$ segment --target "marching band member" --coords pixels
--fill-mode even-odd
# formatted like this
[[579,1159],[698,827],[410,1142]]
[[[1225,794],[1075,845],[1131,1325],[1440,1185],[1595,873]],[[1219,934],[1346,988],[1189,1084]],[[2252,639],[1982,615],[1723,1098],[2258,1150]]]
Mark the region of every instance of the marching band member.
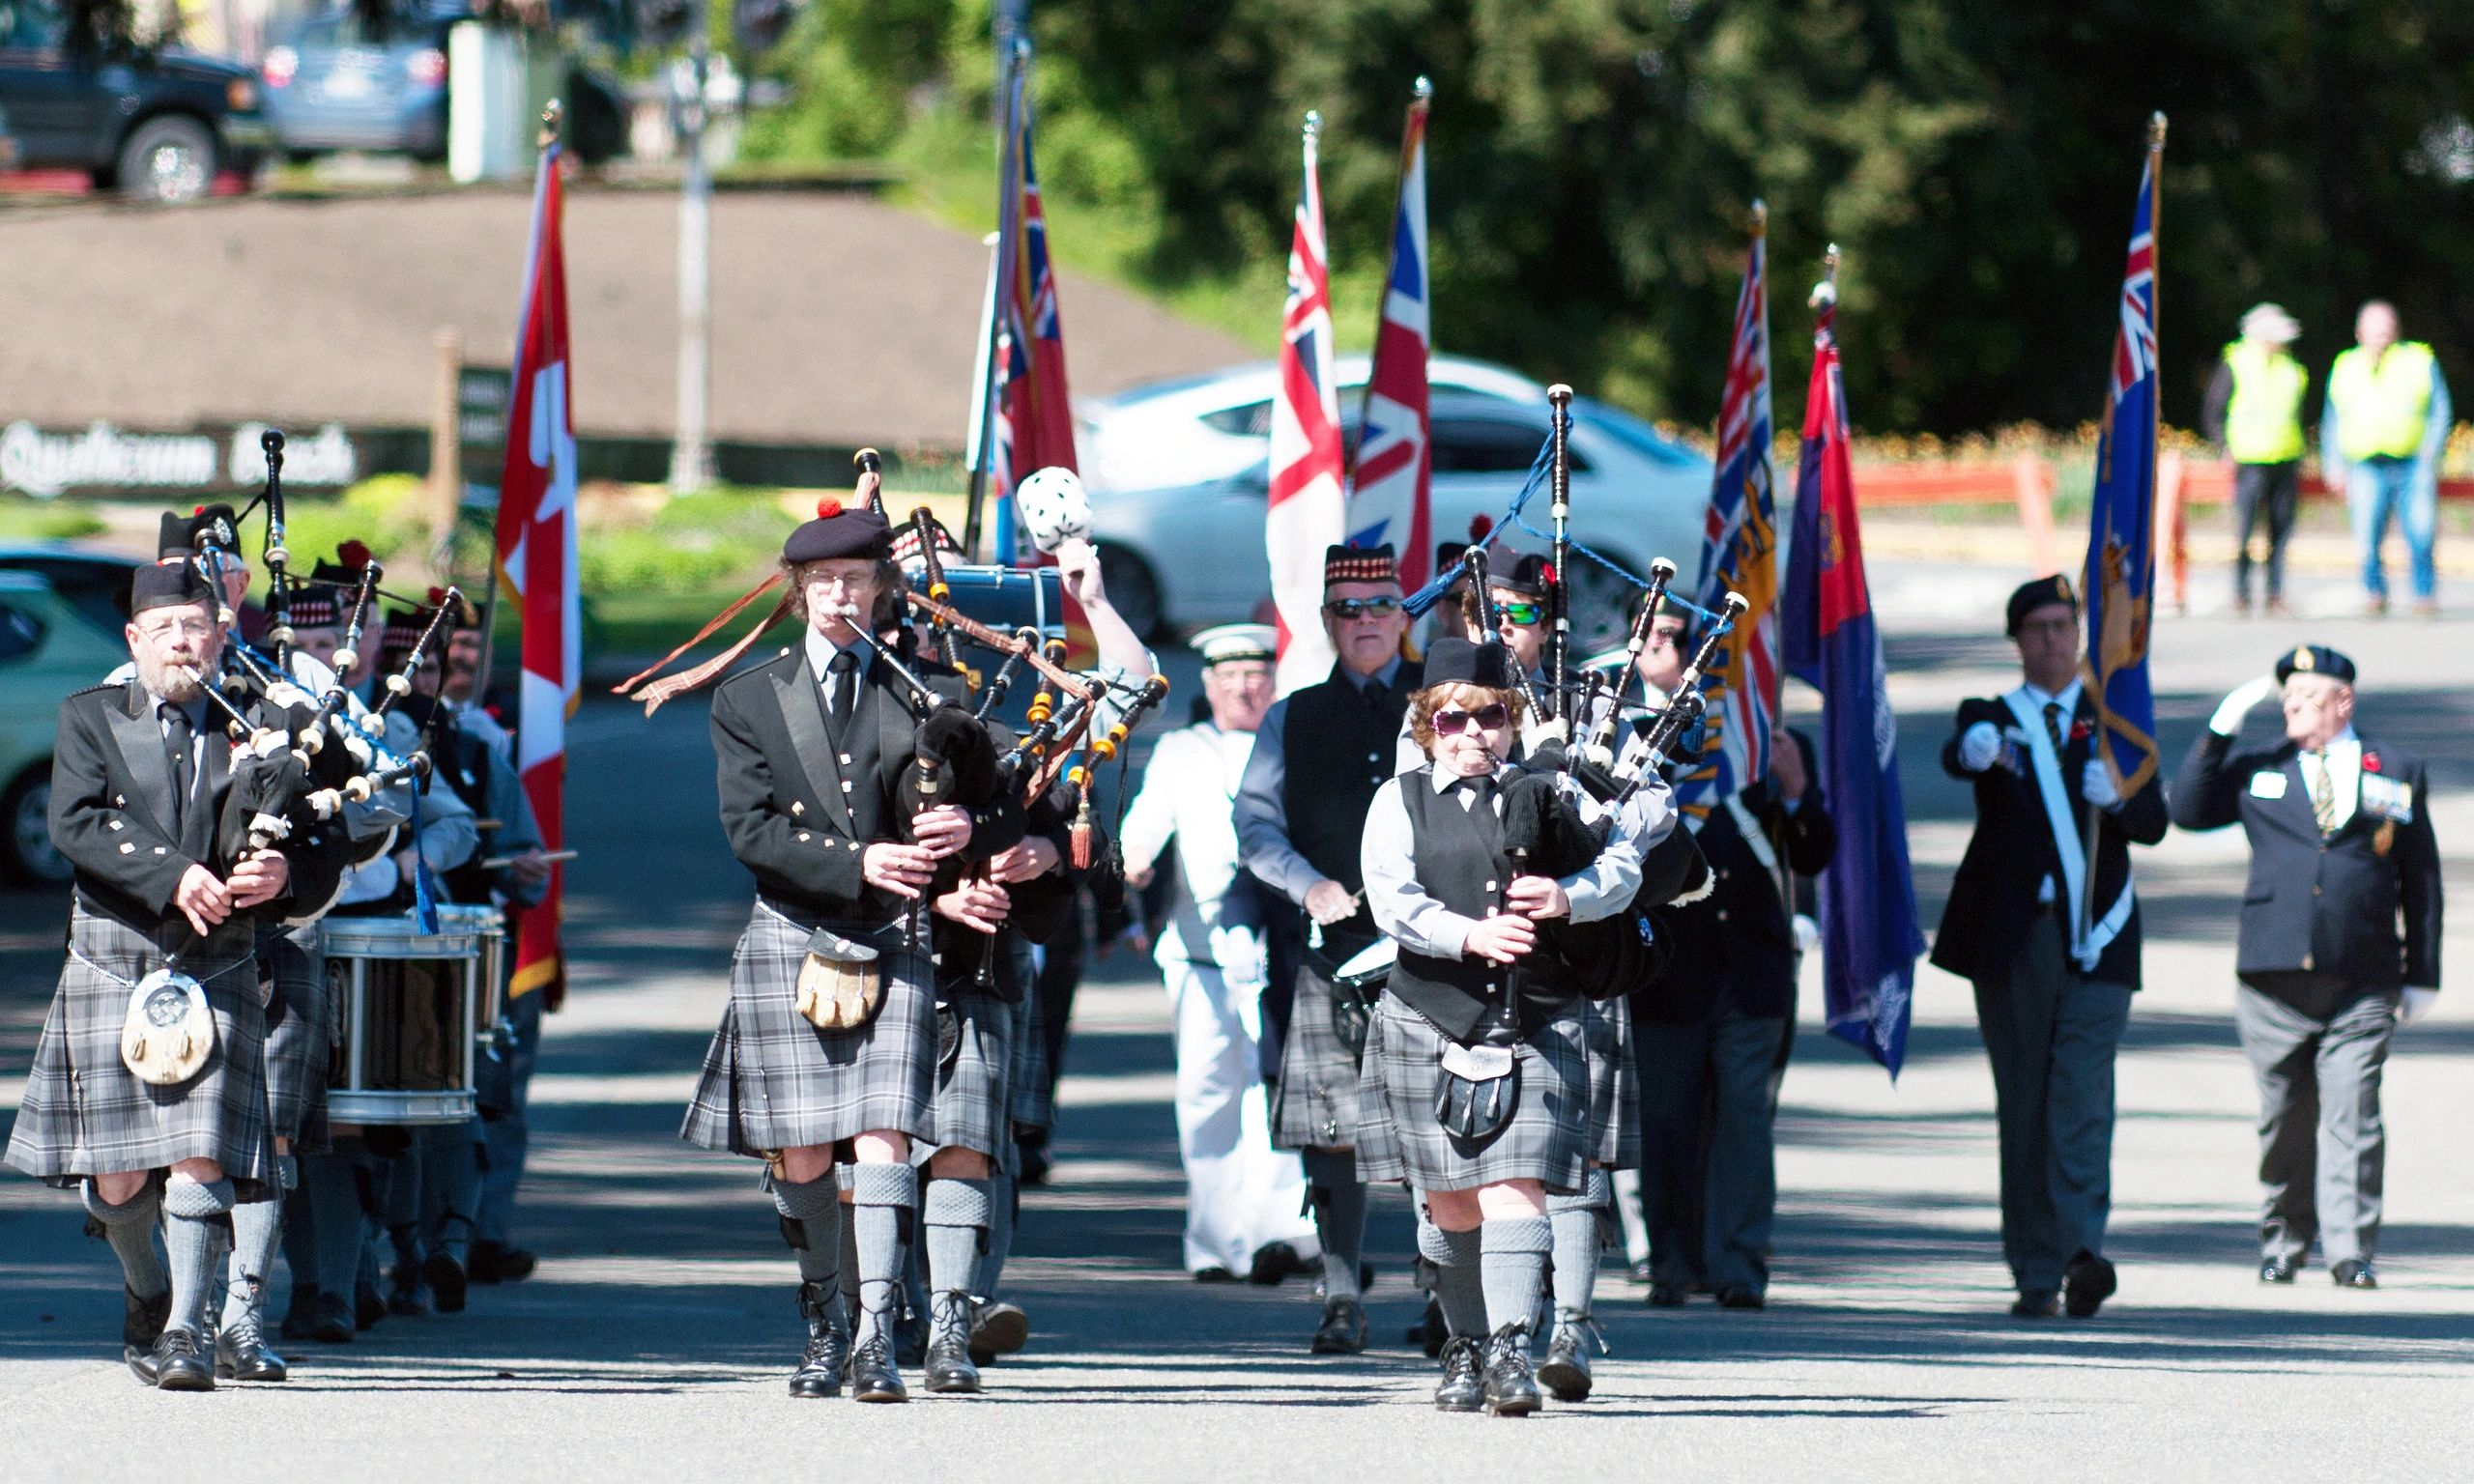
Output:
[[1518,727],[1518,701],[1505,646],[1446,637],[1434,644],[1410,709],[1412,733],[1431,761],[1382,785],[1366,814],[1360,861],[1371,916],[1400,951],[1373,1017],[1361,1086],[1358,1160],[1368,1181],[1405,1181],[1426,1211],[1421,1233],[1450,1329],[1436,1407],[1522,1416],[1539,1406],[1530,1344],[1552,1241],[1547,1193],[1584,1189],[1594,1145],[1579,992],[1542,960],[1513,975],[1537,944],[1537,922],[1562,917],[1587,923],[1624,910],[1640,885],[1639,858],[1619,834],[1585,870],[1561,879],[1516,874],[1503,842],[1501,782]]

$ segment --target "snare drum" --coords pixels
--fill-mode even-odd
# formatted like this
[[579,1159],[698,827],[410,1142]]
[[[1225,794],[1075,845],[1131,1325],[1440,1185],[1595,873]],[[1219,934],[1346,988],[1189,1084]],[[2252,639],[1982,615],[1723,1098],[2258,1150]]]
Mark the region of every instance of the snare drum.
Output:
[[403,1126],[461,1123],[475,1113],[477,1059],[497,1015],[504,939],[503,918],[496,907],[442,903],[438,932],[422,933],[413,917],[331,917],[323,923],[331,1033],[328,1115],[336,1124]]
[[1396,962],[1398,947],[1395,940],[1385,937],[1346,960],[1335,973],[1333,983],[1337,992],[1370,1006],[1379,998]]

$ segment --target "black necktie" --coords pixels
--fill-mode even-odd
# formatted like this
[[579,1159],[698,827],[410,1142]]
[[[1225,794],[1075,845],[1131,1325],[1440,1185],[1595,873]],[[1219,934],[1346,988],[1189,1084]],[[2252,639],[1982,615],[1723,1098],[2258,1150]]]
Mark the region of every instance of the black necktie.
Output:
[[1379,715],[1385,708],[1389,694],[1388,689],[1380,678],[1370,678],[1362,689],[1362,694],[1371,709]]
[[2063,733],[2060,725],[2061,705],[2057,701],[2048,701],[2043,708],[2044,727],[2058,765],[2064,749]]
[[1452,791],[1468,793],[1473,799],[1472,808],[1485,803],[1490,799],[1495,779],[1490,774],[1454,780],[1451,785]]
[[828,666],[830,692],[830,727],[837,741],[845,733],[855,706],[859,665],[857,656],[849,650],[842,650],[835,654]]
[[165,700],[158,705],[164,722],[164,743],[172,773],[175,816],[170,822],[174,830],[178,831],[194,785],[195,751],[193,729],[186,707]]

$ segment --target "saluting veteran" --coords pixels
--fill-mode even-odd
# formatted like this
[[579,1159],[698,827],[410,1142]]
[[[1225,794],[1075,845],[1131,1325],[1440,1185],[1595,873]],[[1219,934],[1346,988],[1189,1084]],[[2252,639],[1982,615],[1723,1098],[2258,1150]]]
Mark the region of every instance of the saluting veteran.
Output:
[[[2183,763],[2173,794],[2173,822],[2196,831],[2241,823],[2252,850],[2237,949],[2236,1025],[2260,1093],[2261,1280],[2290,1283],[2316,1237],[2337,1284],[2371,1290],[2381,1212],[2384,1136],[2379,1108],[2380,1076],[2393,1029],[2426,1012],[2439,985],[2442,883],[2423,760],[2353,729],[2355,665],[2334,649],[2304,644],[2279,660],[2273,671],[2229,694]],[[2265,749],[2233,751],[2244,714],[2281,688],[2285,739]]]

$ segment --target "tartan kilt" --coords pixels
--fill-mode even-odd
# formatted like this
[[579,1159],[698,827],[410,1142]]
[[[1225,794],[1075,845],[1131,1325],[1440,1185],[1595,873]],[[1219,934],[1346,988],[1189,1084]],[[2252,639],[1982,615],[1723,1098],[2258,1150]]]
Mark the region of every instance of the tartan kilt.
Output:
[[1583,1001],[1585,1045],[1588,1058],[1591,1126],[1597,1138],[1596,1160],[1602,1168],[1630,1169],[1639,1163],[1641,1136],[1637,1070],[1633,1058],[1628,1000],[1622,997]]
[[1360,1061],[1340,1039],[1335,1026],[1332,984],[1309,960],[1297,966],[1293,1006],[1271,1108],[1271,1141],[1277,1149],[1343,1148],[1358,1144]]
[[1506,1127],[1484,1141],[1465,1141],[1442,1129],[1433,1113],[1444,1076],[1440,1061],[1448,1038],[1430,1021],[1387,990],[1371,1018],[1364,1072],[1360,1087],[1362,1115],[1357,1156],[1359,1177],[1370,1184],[1404,1182],[1417,1191],[1462,1190],[1512,1180],[1539,1180],[1550,1190],[1569,1193],[1583,1188],[1596,1139],[1590,1124],[1588,1061],[1580,1013],[1569,1010],[1530,1034],[1514,1047],[1518,1083],[1516,1107]]
[[960,1018],[956,1053],[951,1065],[938,1060],[926,1142],[938,1149],[955,1148],[975,1151],[992,1157],[1007,1173],[1016,1173],[1012,1128],[1011,1074],[1016,1062],[1018,1008],[983,993],[953,995],[937,1013]]
[[899,922],[877,928],[835,928],[875,946],[882,956],[885,999],[876,1019],[856,1030],[826,1033],[795,1010],[796,981],[813,927],[792,920],[760,899],[735,949],[726,1007],[681,1127],[682,1140],[704,1147],[765,1158],[786,1148],[835,1144],[869,1131],[890,1130],[917,1139],[929,1137],[936,1045],[931,965],[926,955],[909,949]]
[[[175,1086],[156,1086],[140,1081],[120,1060],[120,1040],[132,985],[166,960],[149,935],[80,907],[72,910],[67,957],[40,1038],[6,1156],[6,1163],[64,1189],[94,1174],[158,1170],[187,1157],[213,1159],[247,1197],[274,1177],[264,1070],[265,1022],[249,928],[228,928],[187,953],[182,967],[203,985],[216,1022],[216,1042],[197,1074]],[[165,932],[177,945],[190,936],[185,925]]]
[[271,1134],[295,1141],[296,1151],[324,1152],[329,1146],[326,1107],[326,1086],[331,1056],[327,980],[319,928],[314,924],[290,930],[260,932],[257,945],[260,970],[271,986],[266,1009],[265,1070]]
[[1053,1128],[1055,1119],[1054,1091],[1050,1081],[1048,1049],[1037,1004],[1036,967],[1031,945],[1018,932],[1007,935],[1009,958],[1000,959],[999,974],[1010,974],[1022,988],[1012,1006],[1012,1061],[1008,1075],[1010,1123],[1043,1130]]

